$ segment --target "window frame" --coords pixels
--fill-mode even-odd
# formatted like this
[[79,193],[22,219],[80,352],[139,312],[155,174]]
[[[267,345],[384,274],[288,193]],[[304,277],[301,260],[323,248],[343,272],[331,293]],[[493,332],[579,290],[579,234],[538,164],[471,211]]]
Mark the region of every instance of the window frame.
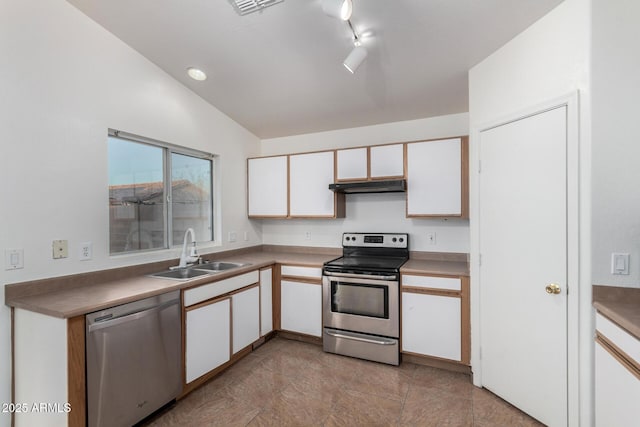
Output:
[[[198,243],[214,245],[218,243],[217,223],[216,218],[219,213],[217,207],[217,179],[218,167],[217,160],[219,155],[174,144],[114,129],[108,128],[108,137],[148,145],[162,149],[163,191],[164,203],[163,214],[164,242],[162,248],[132,250],[112,253],[109,248],[109,256],[116,256],[155,252],[171,249],[182,245],[183,241],[173,242],[173,235],[174,227],[173,223],[172,182],[172,153],[210,161],[211,165],[210,177],[211,201],[210,211],[211,215],[211,240],[199,240]],[[109,242],[111,242],[111,220],[109,226]]]

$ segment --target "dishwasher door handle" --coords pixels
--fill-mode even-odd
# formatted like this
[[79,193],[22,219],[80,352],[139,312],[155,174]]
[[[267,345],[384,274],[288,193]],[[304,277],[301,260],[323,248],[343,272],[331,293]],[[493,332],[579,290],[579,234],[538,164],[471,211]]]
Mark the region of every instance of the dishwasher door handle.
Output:
[[88,332],[90,332],[111,327],[143,318],[156,313],[168,307],[179,303],[179,300],[175,300],[154,307],[145,309],[134,313],[118,317],[105,319],[89,325],[88,328]]

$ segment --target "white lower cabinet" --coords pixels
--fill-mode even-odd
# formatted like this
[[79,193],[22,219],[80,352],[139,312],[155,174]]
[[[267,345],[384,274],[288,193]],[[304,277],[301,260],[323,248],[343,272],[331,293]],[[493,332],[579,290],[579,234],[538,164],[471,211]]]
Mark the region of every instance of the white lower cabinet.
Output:
[[596,325],[597,335],[595,347],[595,427],[622,426],[638,425],[640,418],[640,370],[638,366],[640,362],[640,340],[633,336],[613,322],[598,312],[596,316]]
[[232,296],[232,342],[234,354],[256,341],[260,335],[260,294],[258,285],[233,295]]
[[460,298],[455,297],[406,292],[402,292],[402,351],[452,360],[461,361],[461,302]]
[[628,426],[637,425],[640,419],[640,379],[634,375],[608,352],[600,343],[596,343],[595,356],[595,409],[596,427],[621,426]]
[[229,297],[191,309],[187,309],[185,315],[185,346],[185,357],[186,375],[185,382],[189,383],[230,360],[231,330],[231,306]]
[[322,285],[286,280],[281,280],[281,329],[288,331],[301,333],[318,337],[322,337]]
[[272,268],[268,268],[266,269],[260,270],[260,314],[261,318],[260,323],[260,336],[264,336],[273,330],[273,319],[272,315],[273,311],[272,306]]

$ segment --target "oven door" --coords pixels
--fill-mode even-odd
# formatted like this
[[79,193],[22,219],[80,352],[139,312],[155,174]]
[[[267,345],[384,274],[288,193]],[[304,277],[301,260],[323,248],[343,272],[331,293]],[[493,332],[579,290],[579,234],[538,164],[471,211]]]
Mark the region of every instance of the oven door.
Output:
[[334,276],[324,274],[323,279],[323,323],[324,327],[397,338],[399,337],[399,282],[394,278],[390,280],[380,279],[370,276],[343,274]]

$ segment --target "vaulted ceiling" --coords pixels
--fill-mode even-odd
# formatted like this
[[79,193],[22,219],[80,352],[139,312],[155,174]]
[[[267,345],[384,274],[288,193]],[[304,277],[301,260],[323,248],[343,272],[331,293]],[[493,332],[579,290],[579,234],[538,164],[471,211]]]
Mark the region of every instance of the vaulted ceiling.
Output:
[[[369,53],[354,75],[341,65],[353,47],[348,23],[323,14],[321,0],[286,0],[257,12],[240,16],[227,0],[67,0],[87,15],[223,112],[261,138],[268,138],[429,117],[468,111],[467,71],[560,3],[554,0],[354,0],[351,22]],[[193,66],[203,69],[209,75],[207,80],[199,83],[186,76],[186,69]]]

